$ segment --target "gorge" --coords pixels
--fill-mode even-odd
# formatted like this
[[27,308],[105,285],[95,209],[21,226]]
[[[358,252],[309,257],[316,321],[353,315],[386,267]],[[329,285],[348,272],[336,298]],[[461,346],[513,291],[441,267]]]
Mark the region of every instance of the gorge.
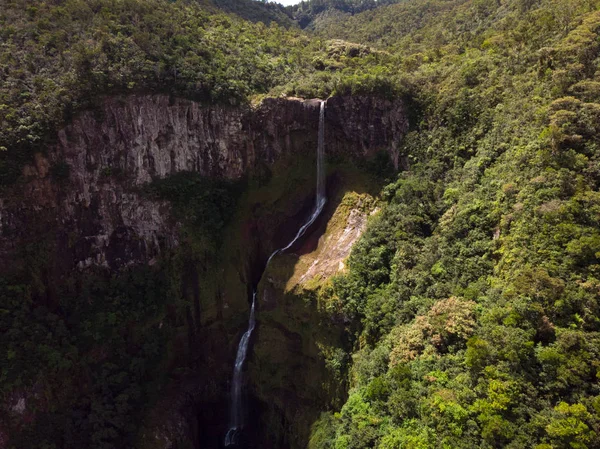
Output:
[[[84,112],[58,134],[57,142],[48,153],[36,155],[34,164],[24,168],[29,180],[20,192],[5,197],[2,204],[0,244],[1,262],[17,271],[15,250],[32,238],[25,233],[33,231],[48,238],[51,283],[42,292],[49,307],[58,300],[55,292],[64,290],[60,278],[85,280],[93,272],[130,270],[145,264],[181,276],[180,294],[192,300],[181,312],[186,322],[176,338],[185,343],[174,358],[175,367],[188,357],[207,366],[198,369],[204,374],[181,377],[156,410],[147,411],[149,427],[160,426],[150,433],[168,441],[189,441],[197,447],[218,447],[227,433],[220,420],[227,421],[228,407],[231,431],[242,424],[241,406],[227,406],[228,399],[241,402],[242,370],[253,326],[255,304],[269,319],[274,310],[273,287],[261,282],[262,268],[279,261],[287,251],[298,246],[308,228],[315,236],[325,232],[324,226],[333,215],[347,189],[365,189],[347,161],[367,160],[384,150],[398,162],[397,148],[408,126],[403,104],[374,98],[330,98],[327,103],[327,134],[324,130],[325,101],[291,99],[265,100],[255,111],[238,111],[233,108],[204,109],[184,100],[156,96],[105,99],[100,113]],[[185,250],[195,238],[187,233],[198,233],[178,211],[180,200],[193,205],[193,200],[161,197],[159,182],[186,182],[201,189],[213,187],[197,180],[192,171],[212,179],[238,179],[256,199],[243,197],[228,207],[237,207],[220,251],[239,260],[220,259],[216,266],[206,258],[213,252],[198,241],[196,253]],[[251,388],[260,391],[260,402],[255,392],[250,395],[255,429],[246,437],[262,447],[294,447],[306,438],[309,422],[301,421],[292,433],[285,422],[317,405],[297,405],[256,413],[284,384],[280,386]],[[335,273],[364,228],[364,211],[344,209],[342,220],[351,219],[346,239],[326,273]],[[281,330],[287,332],[271,350],[277,352],[297,351],[298,330],[287,329],[291,320]],[[251,304],[250,323],[239,344],[235,364],[230,357],[246,304]],[[331,207],[326,210],[324,149],[327,145],[330,162],[329,176],[333,181]],[[281,363],[264,352],[261,334],[270,332],[271,323],[258,330],[261,363]],[[55,166],[68,166],[68,176],[59,180],[52,174]],[[256,289],[265,300],[260,304],[244,301]],[[171,260],[183,257],[188,268],[168,268]],[[283,429],[272,435],[265,429],[283,419]],[[314,337],[303,337],[311,354],[316,350]],[[312,354],[306,361],[309,367],[323,362]],[[204,403],[218,413],[209,417],[202,410]],[[249,383],[262,382],[251,367]],[[231,384],[231,396],[227,394],[231,367],[236,367]],[[303,323],[303,308],[291,312]],[[22,225],[34,221],[43,232]],[[327,370],[320,369],[321,382],[327,378]],[[280,190],[282,180],[294,187]],[[237,246],[240,238],[245,240],[245,250]],[[232,348],[224,354],[221,345]],[[325,212],[328,218],[317,219]]]
[[599,0],[307,0],[291,6],[252,0],[2,0],[0,10],[0,449],[440,449],[591,449],[600,447],[600,4]]

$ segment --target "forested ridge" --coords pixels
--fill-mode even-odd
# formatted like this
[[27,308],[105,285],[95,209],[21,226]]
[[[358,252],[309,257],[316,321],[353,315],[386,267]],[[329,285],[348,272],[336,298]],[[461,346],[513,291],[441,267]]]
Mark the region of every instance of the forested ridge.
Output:
[[[277,95],[282,93],[326,96],[334,91],[330,79],[325,87],[318,76],[325,69],[322,60],[334,65],[327,69],[345,69],[345,74],[379,69],[379,58],[345,59],[346,50],[324,40],[314,39],[299,30],[286,15],[280,12],[281,25],[269,17],[271,9],[257,2],[222,3],[226,11],[237,11],[253,17],[254,22],[249,22],[232,13],[228,15],[211,3],[190,1],[180,2],[128,0],[77,0],[50,2],[39,2],[28,0],[9,0],[0,13],[0,74],[2,83],[0,87],[0,185],[13,183],[19,175],[22,164],[52,136],[52,130],[62,125],[76,112],[91,107],[103,95],[125,93],[162,92],[211,103],[237,104],[248,102],[257,95]],[[306,78],[314,81],[301,84],[289,81]],[[336,79],[341,89],[345,88],[338,75]]]
[[[111,93],[164,92],[212,103],[248,105],[266,96],[370,95],[404,99],[410,108],[411,129],[398,150],[404,163],[398,174],[379,173],[389,181],[381,193],[382,207],[354,248],[345,270],[318,291],[319,310],[347,327],[348,345],[326,360],[332,374],[348,385],[348,398],[339,410],[324,411],[312,429],[309,448],[600,448],[600,13],[595,0],[413,0],[390,4],[310,1],[289,8],[247,4],[218,8],[218,4],[159,0],[75,0],[42,2],[12,0],[0,10],[0,190],[22,182],[21,168],[71,115]],[[2,421],[20,434],[11,443],[20,448],[41,440],[41,447],[129,447],[135,443],[142,409],[154,401],[154,386],[166,382],[157,361],[172,330],[167,326],[158,333],[140,329],[133,358],[117,330],[132,321],[155,322],[173,288],[164,272],[142,267],[120,279],[90,278],[84,286],[84,302],[65,287],[58,309],[37,305],[43,282],[43,259],[27,265],[29,272],[0,277],[0,398],[33,385],[42,390],[58,380],[63,389],[56,403],[71,405],[31,423]],[[178,211],[196,221],[199,213],[185,214],[188,191],[194,208],[217,208],[205,193],[204,182],[185,176],[155,187],[154,194],[174,199]],[[215,199],[236,204],[229,187],[216,186]],[[114,347],[101,355],[90,353],[100,340]],[[85,374],[84,393],[77,397],[74,376]],[[119,316],[101,310],[107,302],[123,308]],[[27,260],[35,260],[42,244],[23,251]],[[227,215],[207,234],[217,240]]]
[[421,119],[402,147],[412,166],[383,190],[387,205],[349,258],[350,273],[334,280],[331,290],[323,293],[324,303],[360,320],[355,349],[346,360],[350,366],[350,396],[340,412],[324,415],[314,429],[311,447],[359,448],[434,447],[589,448],[599,446],[598,335],[598,152],[598,35],[600,16],[592,4],[572,2],[407,2],[355,15],[340,22],[324,22],[319,35],[354,40],[395,54],[399,74],[416,90],[422,110]]

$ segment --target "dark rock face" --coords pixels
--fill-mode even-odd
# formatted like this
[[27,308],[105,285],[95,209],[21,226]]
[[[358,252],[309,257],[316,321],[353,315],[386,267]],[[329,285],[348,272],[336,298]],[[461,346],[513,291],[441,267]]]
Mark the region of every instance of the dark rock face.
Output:
[[[0,269],[11,263],[12,255],[25,241],[39,238],[41,232],[57,245],[56,270],[61,271],[98,265],[114,269],[134,263],[148,263],[163,250],[178,245],[178,225],[170,217],[169,204],[144,198],[136,189],[155,178],[161,178],[180,171],[195,171],[207,176],[236,179],[273,163],[282,156],[315,151],[317,141],[319,100],[266,99],[256,108],[243,107],[205,106],[188,100],[171,98],[165,95],[107,97],[97,110],[83,112],[57,134],[56,143],[43,155],[36,155],[34,163],[23,170],[28,181],[0,200]],[[398,161],[398,145],[409,126],[402,103],[367,97],[339,97],[328,100],[326,112],[326,146],[328,155],[350,158],[363,158],[378,150],[387,150],[397,167]],[[52,174],[54,167],[68,165],[68,177],[58,182]]]
[[340,155],[354,157],[367,157],[379,150],[387,151],[396,169],[399,165],[399,146],[408,129],[408,121],[406,111],[401,103],[372,97],[333,97],[327,101],[326,118],[326,146],[328,154]]
[[[238,179],[271,170],[277,160],[302,154],[316,154],[320,102],[316,100],[286,99],[267,99],[255,108],[210,106],[162,95],[107,97],[96,110],[83,112],[57,134],[56,142],[24,168],[25,181],[0,195],[0,271],[15,268],[16,257],[26,245],[46,243],[51,252],[42,274],[46,284],[68,272],[84,271],[90,267],[103,267],[113,272],[129,265],[153,263],[160,254],[180,244],[180,224],[172,216],[170,203],[148,199],[139,189],[154,178],[163,178],[177,172],[192,171],[214,178]],[[245,298],[219,298],[230,309],[223,314],[224,305],[201,311],[209,324],[196,330],[194,350],[202,366],[167,392],[143,436],[154,447],[177,447],[177,441],[188,441],[192,447],[219,447],[227,425],[227,402],[222,393],[227,391],[235,347],[245,324]],[[360,160],[380,150],[387,151],[397,164],[399,143],[409,128],[403,103],[365,97],[328,99],[325,121],[326,156]],[[281,433],[283,440],[273,440],[259,424],[261,414],[272,415],[268,422],[284,419],[284,412],[251,394],[250,405],[257,434],[248,437],[261,443],[258,447],[283,449],[289,445],[285,431]],[[275,232],[267,215],[247,230],[248,246],[257,247],[256,241]],[[250,249],[251,259],[238,262],[248,271],[248,279],[258,281],[266,257]],[[306,203],[290,221],[289,232],[280,230],[280,244],[289,240],[313,204],[313,198],[306,198]],[[279,332],[291,341],[290,354],[302,353],[302,340],[282,327]],[[242,327],[235,323],[223,324],[236,316]],[[48,303],[52,302],[52,289],[48,288]],[[277,427],[283,429],[288,425],[282,421]],[[288,403],[297,399],[290,395]],[[0,428],[0,444],[4,437]]]

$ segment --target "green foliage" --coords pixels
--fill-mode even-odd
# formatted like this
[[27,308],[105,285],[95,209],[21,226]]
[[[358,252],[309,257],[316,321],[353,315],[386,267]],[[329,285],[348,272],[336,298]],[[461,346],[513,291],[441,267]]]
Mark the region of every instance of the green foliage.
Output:
[[40,147],[53,136],[53,131],[81,107],[92,107],[97,98],[108,93],[131,93],[150,90],[168,92],[207,102],[234,103],[247,102],[251,95],[265,92],[289,79],[290,74],[310,64],[301,56],[314,47],[308,38],[295,30],[287,30],[274,23],[267,27],[261,22],[255,24],[224,14],[215,8],[195,2],[156,0],[100,1],[69,0],[65,2],[37,3],[34,9],[27,0],[11,0],[4,3],[0,15],[0,147],[0,184],[12,183],[20,171],[22,155]]
[[17,416],[2,423],[11,431],[10,447],[88,447],[107,448],[114,447],[127,441],[131,444],[138,428],[141,413],[154,399],[162,378],[155,371],[163,355],[172,326],[159,326],[156,320],[164,311],[167,283],[163,273],[156,269],[140,267],[112,277],[89,274],[78,288],[65,286],[59,293],[59,306],[42,306],[35,291],[26,280],[0,278],[0,330],[3,336],[0,342],[0,353],[6,355],[0,369],[0,396],[5,402],[13,394],[23,394],[28,413],[38,407],[41,411],[30,425],[24,427]]
[[[397,149],[405,169],[381,193],[385,203],[349,256],[346,272],[334,278],[323,299],[345,320],[353,353],[324,351],[326,365],[335,380],[347,376],[352,389],[338,413],[324,413],[314,426],[309,448],[600,448],[599,394],[600,352],[600,80],[600,15],[597,2],[580,0],[451,1],[421,0],[393,3],[311,1],[286,9],[288,16],[313,30],[312,36],[290,26],[280,7],[229,2],[222,7],[236,14],[272,24],[251,23],[195,2],[83,0],[31,4],[23,0],[12,0],[0,13],[0,186],[15,182],[33,152],[52,138],[52,132],[81,107],[92,107],[98,95],[114,92],[164,91],[204,101],[234,104],[248,101],[256,94],[312,96],[363,95],[406,99],[412,127]],[[160,271],[85,282],[60,293],[60,306],[40,305],[44,282],[38,268],[44,261],[32,267],[29,277],[0,281],[0,351],[8,361],[1,368],[2,395],[33,387],[39,382],[57,382],[56,409],[19,434],[17,446],[102,447],[130,445],[139,411],[151,398],[151,363],[160,357],[173,325],[158,328],[167,289]],[[210,182],[192,173],[182,173],[146,186],[152,198],[169,201],[177,218],[183,222],[188,251],[215,254],[237,195],[235,186]],[[365,168],[383,178],[390,176],[386,162],[380,158]],[[59,163],[51,170],[57,181],[69,177]],[[70,382],[78,375],[86,380],[81,393]],[[67,419],[67,436],[51,430]],[[138,323],[139,339],[128,333],[130,322]],[[34,436],[48,435],[41,445]]]
[[394,3],[398,0],[381,0],[377,1],[373,0],[309,0],[302,1],[296,5],[288,7],[288,12],[298,23],[302,27],[310,27],[315,25],[311,22],[317,21],[318,22],[322,15],[326,15],[332,11],[337,11],[341,13],[351,14],[355,14],[389,4]]
[[219,181],[206,178],[194,172],[179,172],[168,177],[155,180],[145,187],[146,194],[156,199],[167,200],[171,203],[175,217],[186,225],[190,226],[195,238],[210,242],[211,246],[219,245],[221,232],[234,213],[237,197],[240,192],[239,186],[226,181]]
[[[70,0],[58,3],[39,3],[31,9],[28,0],[9,0],[0,13],[0,151],[0,185],[12,184],[18,179],[23,164],[27,162],[33,153],[55,138],[55,130],[82,108],[93,108],[101,96],[113,93],[164,92],[210,103],[235,104],[248,103],[253,96],[269,93],[325,98],[331,95],[368,94],[391,97],[403,91],[404,84],[398,75],[390,53],[375,50],[370,47],[337,40],[327,41],[312,39],[295,27],[280,5],[243,0],[233,2],[222,0],[216,2],[223,10],[198,2],[156,0],[98,1]],[[239,16],[251,19],[254,23],[242,20]],[[234,13],[227,16],[222,10]]]
[[262,22],[268,26],[273,22],[286,27],[296,26],[289,14],[281,4],[273,2],[268,2],[260,0],[212,0],[213,3],[220,9],[226,12],[234,14],[246,20],[253,22]]
[[382,191],[386,204],[351,252],[346,273],[334,279],[332,293],[347,315],[355,320],[350,330],[356,346],[348,374],[353,388],[337,419],[326,421],[336,437],[332,447],[424,448],[559,447],[582,448],[600,446],[600,429],[595,413],[599,367],[599,262],[597,197],[598,121],[597,69],[600,17],[591,4],[542,1],[533,3],[445,2],[418,1],[396,4],[349,16],[330,16],[314,26],[321,37],[356,41],[390,53],[389,63],[406,72],[403,78],[421,112],[400,149],[410,168]]
[[584,405],[580,404],[569,405],[564,402],[560,402],[554,409],[556,414],[547,425],[545,429],[550,438],[556,446],[569,447],[576,449],[583,449],[588,447],[587,445],[592,439],[592,434],[589,427],[585,422],[590,420],[590,415]]

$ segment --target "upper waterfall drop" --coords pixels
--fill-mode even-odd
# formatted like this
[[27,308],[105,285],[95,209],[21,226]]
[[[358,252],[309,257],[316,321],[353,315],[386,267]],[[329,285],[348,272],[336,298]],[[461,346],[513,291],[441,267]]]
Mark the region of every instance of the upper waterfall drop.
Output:
[[318,131],[317,161],[317,177],[316,210],[321,211],[326,201],[325,186],[325,178],[324,149],[325,145],[324,138],[324,124],[326,100],[323,100],[320,104],[319,124]]
[[303,236],[306,231],[315,221],[322,211],[327,201],[326,194],[325,169],[325,164],[324,160],[325,150],[324,131],[325,125],[324,121],[325,115],[326,100],[322,100],[320,105],[318,135],[317,152],[317,172],[316,195],[315,207],[306,223],[300,227],[296,235],[287,246],[275,250],[270,256],[267,261],[266,265],[267,267],[274,256],[291,248],[299,238]]

